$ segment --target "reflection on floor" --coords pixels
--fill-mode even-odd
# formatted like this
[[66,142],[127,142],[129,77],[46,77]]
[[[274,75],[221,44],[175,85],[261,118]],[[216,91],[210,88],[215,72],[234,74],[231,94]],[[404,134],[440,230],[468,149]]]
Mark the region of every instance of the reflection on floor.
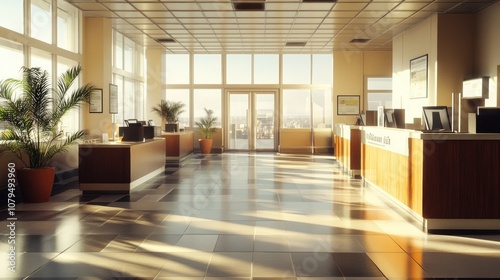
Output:
[[363,187],[360,180],[351,179],[342,173],[332,157],[291,156],[268,154],[225,154],[219,155],[192,157],[182,168],[169,170],[164,175],[158,176],[141,186],[139,190],[130,195],[82,195],[75,184],[51,198],[51,202],[42,204],[17,204],[16,229],[16,272],[7,271],[8,246],[7,215],[5,210],[1,212],[2,233],[0,246],[2,266],[0,276],[6,279],[28,278],[65,279],[358,279],[489,278],[500,276],[500,235],[426,235],[399,215],[379,197]]

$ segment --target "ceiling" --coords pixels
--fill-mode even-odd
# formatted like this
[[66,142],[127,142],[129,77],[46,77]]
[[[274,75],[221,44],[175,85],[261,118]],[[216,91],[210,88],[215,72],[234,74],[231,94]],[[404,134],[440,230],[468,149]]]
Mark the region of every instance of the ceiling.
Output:
[[[163,46],[167,52],[180,53],[326,53],[342,50],[391,50],[393,37],[417,24],[435,13],[475,13],[499,0],[375,0],[339,0],[335,3],[320,0],[310,3],[300,0],[245,0],[245,2],[265,2],[265,10],[252,10],[236,11],[232,2],[243,2],[241,0],[66,0],[82,10],[85,17],[107,17],[112,18],[114,29],[144,46]],[[159,43],[158,39],[167,39],[174,42]]]

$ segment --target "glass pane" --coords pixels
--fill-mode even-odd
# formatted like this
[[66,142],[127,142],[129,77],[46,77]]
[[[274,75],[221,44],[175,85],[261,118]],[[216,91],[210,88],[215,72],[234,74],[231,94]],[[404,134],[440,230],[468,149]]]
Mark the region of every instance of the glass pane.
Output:
[[135,103],[134,101],[135,107],[135,118],[139,120],[143,120],[148,121],[145,119],[144,108],[144,99],[145,101],[144,92],[144,83],[136,81],[135,84]]
[[185,106],[183,110],[185,111],[179,115],[179,128],[189,127],[190,125],[189,111],[190,109],[190,101],[189,103],[190,98],[189,89],[167,89],[166,91],[166,95],[165,100],[170,101],[177,102],[181,102],[186,105]]
[[[72,110],[67,113],[62,119],[59,130],[65,133],[68,132],[72,133],[78,131],[80,126],[79,124],[80,118],[80,109],[75,109],[77,110]],[[58,58],[57,71],[57,77],[60,77],[60,75],[72,67],[77,66],[78,62],[62,58]],[[77,88],[79,87],[79,83],[78,78],[71,87],[68,92],[69,93],[73,92]]]
[[199,54],[194,56],[194,84],[221,84],[222,79],[221,70],[221,55],[217,54]]
[[115,31],[114,33],[113,31],[114,37],[114,66],[119,69],[123,69],[123,35]]
[[115,123],[119,125],[119,126],[123,126],[124,124],[124,87],[123,76],[118,75],[114,74],[113,84],[117,84],[118,92],[118,114],[115,115]]
[[136,118],[135,109],[135,84],[133,80],[131,79],[125,78],[124,83],[124,92],[123,90],[124,96],[124,119],[134,119]]
[[11,78],[22,79],[21,68],[24,64],[23,45],[10,41],[0,39],[0,61],[2,61],[2,65],[7,65],[10,67],[0,67],[0,80]]
[[279,55],[271,54],[254,54],[254,84],[279,84]]
[[309,90],[283,90],[283,110],[282,116],[283,114],[282,128],[311,128],[311,119],[310,106],[311,102]]
[[311,55],[307,54],[284,54],[283,57],[283,84],[311,84]]
[[367,90],[392,90],[392,78],[368,78],[367,81]]
[[226,71],[227,79],[227,84],[251,84],[251,75],[252,71],[251,67],[251,55],[239,54],[235,54],[231,55],[227,55],[227,67]]
[[32,0],[31,5],[31,26],[30,33],[32,37],[50,44],[52,41],[52,26],[51,3],[53,1],[47,0]]
[[386,108],[392,108],[392,96],[391,92],[387,92],[383,93],[379,92],[375,93],[370,93],[370,91],[367,95],[368,99],[368,110],[377,110],[378,105],[379,106],[383,106]]
[[256,133],[256,149],[274,149],[274,137],[275,109],[275,101],[274,94],[257,93],[256,96],[255,106],[256,118],[256,125],[255,129]]
[[39,50],[39,49],[32,48],[31,51],[31,67],[38,67],[42,69],[40,70],[46,71],[48,72],[50,79],[52,85],[52,57],[51,53]]
[[332,128],[332,113],[333,115],[332,108],[333,107],[332,100],[332,90],[323,90],[312,90],[312,94],[313,126],[315,128]]
[[249,147],[248,137],[249,137],[248,125],[249,111],[249,94],[230,94],[230,116],[229,114],[230,125],[229,138],[230,136],[230,149],[248,149]]
[[57,23],[57,42],[58,46],[69,51],[78,52],[78,30],[79,32],[78,23],[78,10],[74,7],[68,4],[63,1],[59,0],[58,2]]
[[134,51],[135,43],[128,38],[124,36],[124,70],[131,73],[134,73]]
[[218,119],[216,127],[221,127],[222,114],[221,103],[221,89],[195,89],[194,92],[193,109],[194,117],[194,121],[198,121],[200,117],[204,117],[206,115],[204,109],[205,108],[213,110],[215,115]]
[[333,78],[333,56],[330,54],[317,54],[313,56],[313,68],[312,72],[313,84],[327,84],[331,85]]
[[189,75],[190,71],[189,70],[190,65],[189,58],[189,54],[165,54],[166,80],[166,84],[189,84],[190,82]]
[[23,11],[24,9],[23,0],[0,0],[0,7],[2,7],[0,10],[0,26],[14,31],[23,34],[24,32],[24,15]]

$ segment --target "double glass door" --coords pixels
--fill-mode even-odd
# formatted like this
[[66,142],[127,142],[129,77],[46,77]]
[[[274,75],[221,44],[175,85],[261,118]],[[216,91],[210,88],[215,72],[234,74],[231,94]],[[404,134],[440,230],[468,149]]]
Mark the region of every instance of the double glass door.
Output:
[[229,92],[229,113],[227,135],[230,150],[243,150],[274,151],[277,149],[276,138],[276,92]]

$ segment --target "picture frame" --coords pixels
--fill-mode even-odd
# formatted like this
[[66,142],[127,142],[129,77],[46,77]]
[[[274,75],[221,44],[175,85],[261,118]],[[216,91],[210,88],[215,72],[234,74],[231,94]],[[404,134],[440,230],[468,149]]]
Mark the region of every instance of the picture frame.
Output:
[[109,113],[112,114],[118,114],[118,86],[114,84],[109,84]]
[[359,115],[360,113],[360,95],[338,95],[337,98],[337,115]]
[[413,99],[420,98],[427,98],[428,92],[428,54],[410,60],[410,91],[409,98]]
[[103,90],[101,89],[95,89],[91,92],[90,96],[89,113],[103,113]]

